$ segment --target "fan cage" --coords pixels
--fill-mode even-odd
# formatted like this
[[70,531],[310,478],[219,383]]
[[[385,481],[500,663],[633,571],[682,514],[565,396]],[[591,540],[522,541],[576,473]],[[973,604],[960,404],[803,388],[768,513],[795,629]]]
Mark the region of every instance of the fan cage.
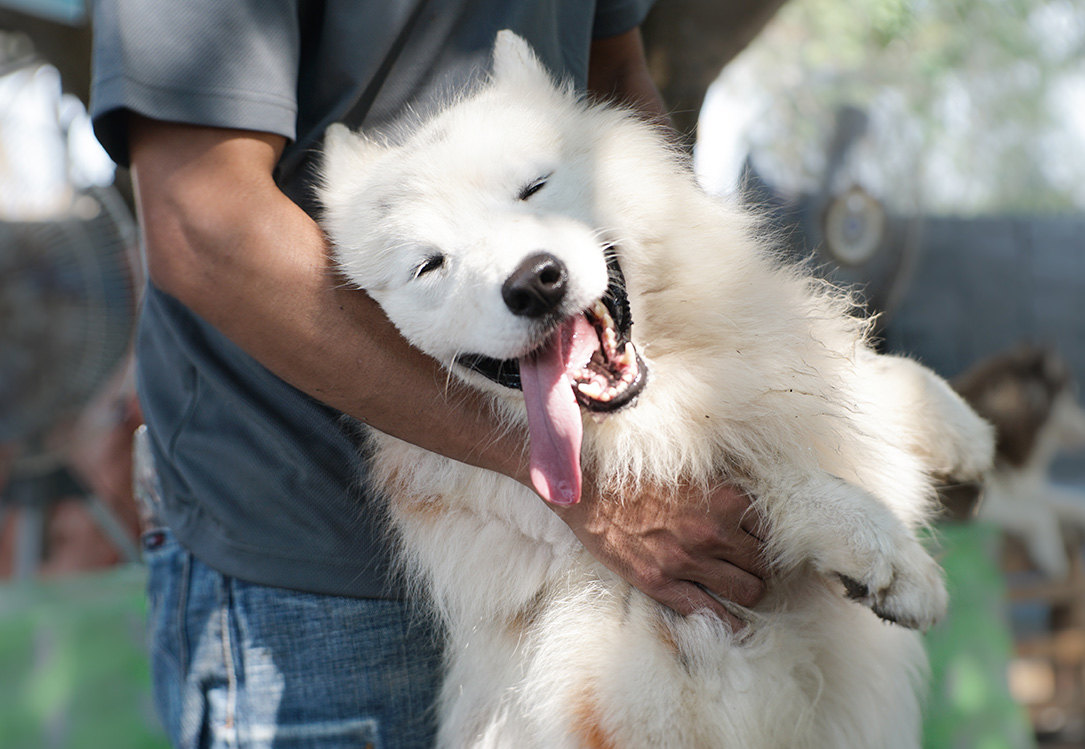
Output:
[[52,428],[78,415],[106,379],[113,373],[129,349],[135,318],[140,273],[136,255],[135,226],[127,206],[114,188],[90,188],[72,200],[72,210],[62,218],[46,221],[0,222],[0,411],[0,442],[41,443]]

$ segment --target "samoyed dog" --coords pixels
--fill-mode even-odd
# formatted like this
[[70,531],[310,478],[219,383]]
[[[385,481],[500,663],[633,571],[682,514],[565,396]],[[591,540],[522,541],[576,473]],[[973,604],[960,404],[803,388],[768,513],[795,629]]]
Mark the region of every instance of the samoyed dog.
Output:
[[448,367],[451,385],[482,391],[508,423],[528,425],[532,479],[539,494],[557,503],[577,500],[582,464],[594,472],[609,498],[634,497],[638,483],[710,485],[724,475],[752,494],[767,525],[773,573],[768,593],[738,635],[710,614],[678,617],[594,561],[557,516],[528,489],[511,479],[458,463],[384,435],[372,433],[372,476],[385,495],[407,568],[432,597],[447,625],[447,668],[440,709],[440,744],[445,747],[775,747],[824,749],[918,747],[925,657],[916,631],[936,622],[948,603],[940,571],[916,537],[932,506],[932,476],[977,477],[993,459],[991,431],[944,382],[912,361],[873,354],[847,296],[778,261],[757,237],[756,220],[703,194],[661,132],[620,107],[585,101],[551,79],[522,38],[503,31],[495,42],[493,76],[433,116],[381,137],[328,129],[321,192],[325,225],[343,274],[377,300],[407,340]]

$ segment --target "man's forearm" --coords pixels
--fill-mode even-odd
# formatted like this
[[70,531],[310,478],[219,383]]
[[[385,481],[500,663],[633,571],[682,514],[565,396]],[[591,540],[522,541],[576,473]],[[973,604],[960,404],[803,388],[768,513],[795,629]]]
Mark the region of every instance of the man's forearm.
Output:
[[613,37],[597,39],[592,43],[590,56],[588,86],[590,92],[603,98],[616,100],[633,107],[645,115],[650,120],[666,125],[670,124],[664,103],[652,79],[644,57],[643,45],[639,28]]

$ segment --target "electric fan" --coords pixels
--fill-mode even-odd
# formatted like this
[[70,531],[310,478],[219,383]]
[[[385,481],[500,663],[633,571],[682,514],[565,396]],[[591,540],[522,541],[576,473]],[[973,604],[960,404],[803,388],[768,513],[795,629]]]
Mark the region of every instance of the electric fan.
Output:
[[[71,118],[72,102],[61,96],[58,73],[38,61],[23,59],[5,70],[0,114],[5,142],[0,143],[0,188],[7,191],[0,214],[0,449],[9,456],[8,475],[0,478],[0,525],[13,507],[19,508],[15,561],[15,576],[26,577],[40,562],[47,508],[59,499],[75,496],[84,500],[94,519],[126,558],[138,557],[132,540],[104,503],[87,490],[67,467],[72,424],[122,362],[130,344],[137,302],[139,270],[134,222],[120,194],[111,186],[78,186],[72,167],[74,135],[89,137],[89,131],[74,131]],[[46,210],[11,210],[20,206],[20,189],[28,195],[41,186],[41,175],[57,164],[55,184],[48,184]],[[80,105],[76,103],[84,128],[88,127]]]
[[16,441],[31,449],[22,459],[43,459],[45,455],[35,455],[46,432],[56,425],[76,416],[120,361],[129,345],[136,303],[136,287],[133,261],[134,227],[126,206],[113,188],[93,188],[75,198],[72,215],[46,221],[0,222],[0,353],[0,443]]
[[129,346],[135,314],[137,289],[137,267],[132,259],[135,231],[128,209],[113,188],[92,188],[73,200],[73,214],[47,221],[0,222],[0,429],[0,442],[17,446],[7,485],[0,487],[0,512],[19,507],[15,554],[15,577],[29,578],[42,557],[47,508],[61,498],[81,497],[94,520],[127,561],[139,558],[129,534],[105,504],[78,481],[64,462],[71,445],[54,435],[66,433],[56,428],[74,420],[121,362]]

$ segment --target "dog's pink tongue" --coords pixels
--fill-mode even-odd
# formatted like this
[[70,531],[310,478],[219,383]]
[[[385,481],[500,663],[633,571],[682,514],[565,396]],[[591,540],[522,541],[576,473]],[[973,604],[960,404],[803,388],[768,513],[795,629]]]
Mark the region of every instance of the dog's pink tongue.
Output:
[[519,360],[522,387],[527,409],[530,437],[530,474],[533,486],[544,499],[557,504],[573,504],[579,501],[581,490],[580,453],[583,429],[578,405],[566,373],[570,364],[583,365],[590,356],[598,340],[591,326],[582,315],[578,315],[556,332],[541,350]]

